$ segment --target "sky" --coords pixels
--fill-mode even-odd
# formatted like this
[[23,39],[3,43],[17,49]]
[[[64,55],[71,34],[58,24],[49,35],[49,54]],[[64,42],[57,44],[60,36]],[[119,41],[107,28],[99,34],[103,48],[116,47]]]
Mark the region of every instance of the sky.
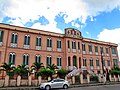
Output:
[[48,31],[60,33],[64,33],[64,29],[67,28],[75,28],[81,31],[83,37],[88,38],[94,39],[102,41],[110,42],[118,44],[119,59],[120,57],[120,0],[0,0],[0,23],[10,24],[13,25],[26,27],[31,28]]

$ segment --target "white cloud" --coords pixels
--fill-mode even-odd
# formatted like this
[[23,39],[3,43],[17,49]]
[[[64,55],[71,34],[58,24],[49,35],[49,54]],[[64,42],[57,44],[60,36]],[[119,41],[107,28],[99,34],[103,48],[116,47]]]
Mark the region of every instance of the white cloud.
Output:
[[[57,29],[56,27],[55,16],[61,13],[65,15],[64,18],[66,23],[72,22],[71,21],[76,21],[76,19],[79,19],[79,21],[85,24],[87,17],[90,16],[91,18],[91,20],[93,20],[92,17],[97,15],[102,12],[106,12],[111,11],[115,8],[120,7],[120,0],[0,0],[0,18],[4,18],[2,17],[8,16],[12,18],[16,18],[16,20],[11,21],[12,23],[16,25],[20,25],[20,26],[24,24],[30,20],[31,19],[32,21],[37,20],[40,16],[44,16],[49,22],[50,25],[52,25],[52,28]],[[79,26],[76,22],[74,22],[74,24],[72,24],[76,26],[76,27],[80,27]],[[49,29],[49,25],[48,25],[46,25],[45,30],[47,26],[48,26]],[[1,23],[1,19],[0,20]]]
[[105,29],[101,32],[100,33],[97,37],[98,37],[98,40],[107,41],[108,42],[112,42],[118,44],[118,48],[119,60],[120,58],[120,28],[115,28],[117,29],[113,29],[111,30]]

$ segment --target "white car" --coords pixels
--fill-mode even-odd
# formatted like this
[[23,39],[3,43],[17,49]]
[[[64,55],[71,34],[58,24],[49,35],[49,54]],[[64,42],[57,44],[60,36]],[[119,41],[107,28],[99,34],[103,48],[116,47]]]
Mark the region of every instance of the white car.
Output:
[[69,84],[67,80],[61,79],[53,79],[53,80],[45,83],[41,83],[39,86],[40,89],[50,90],[51,89],[58,88],[62,88],[67,89],[69,86]]

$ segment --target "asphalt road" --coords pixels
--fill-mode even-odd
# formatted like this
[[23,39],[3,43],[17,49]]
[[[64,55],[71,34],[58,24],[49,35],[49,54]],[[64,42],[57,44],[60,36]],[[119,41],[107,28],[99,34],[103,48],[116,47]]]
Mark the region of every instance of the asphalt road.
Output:
[[[70,88],[66,90],[120,90],[120,84],[115,84],[113,85],[107,85],[95,86],[81,87]],[[58,89],[61,90],[65,90],[63,89]]]

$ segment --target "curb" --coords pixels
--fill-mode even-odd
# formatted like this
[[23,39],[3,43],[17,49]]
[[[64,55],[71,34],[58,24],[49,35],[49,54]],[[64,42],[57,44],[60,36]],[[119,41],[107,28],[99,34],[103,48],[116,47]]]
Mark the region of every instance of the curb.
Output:
[[[120,82],[112,82],[114,83],[110,82],[112,83],[100,83],[86,84],[74,84],[70,85],[69,89],[70,88],[81,87],[85,87],[96,86],[109,85],[120,84]],[[0,90],[39,90],[39,88],[38,87],[30,86],[25,87],[27,86],[24,86],[20,87],[1,87]]]

